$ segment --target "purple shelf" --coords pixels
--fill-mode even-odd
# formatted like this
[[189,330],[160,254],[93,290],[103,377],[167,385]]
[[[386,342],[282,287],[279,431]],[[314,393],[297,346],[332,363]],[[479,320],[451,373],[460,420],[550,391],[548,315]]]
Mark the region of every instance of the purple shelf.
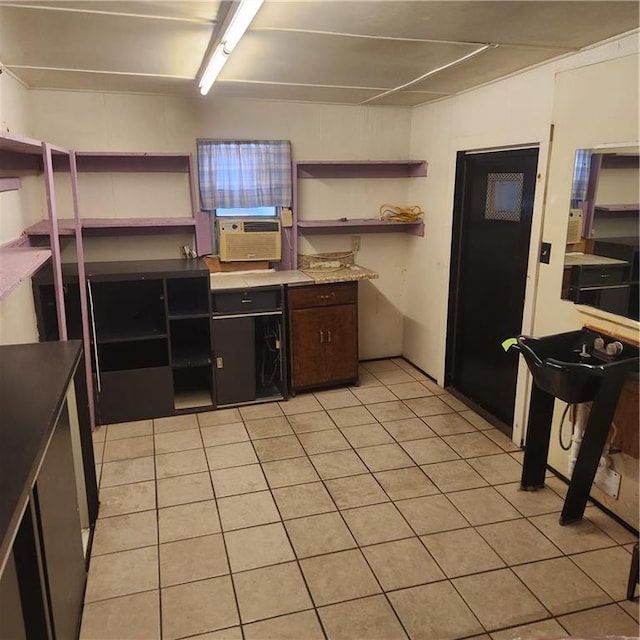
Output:
[[635,203],[633,204],[601,204],[595,205],[595,213],[623,214],[637,214],[640,210],[640,204]]
[[382,220],[375,218],[370,219],[324,220],[298,220],[297,226],[299,235],[310,235],[350,233],[387,233],[400,232],[407,233],[419,236],[424,236],[424,224],[422,221],[412,222],[397,222]]
[[12,248],[5,248],[0,248],[0,264],[3,266],[0,270],[0,300],[4,299],[11,292],[22,282],[29,277],[43,264],[48,260],[51,255],[51,250],[45,249],[24,247]]
[[323,178],[398,178],[425,177],[427,173],[427,165],[425,161],[417,160],[415,161],[313,161],[296,162],[296,169],[297,179],[312,178],[316,179]]
[[[133,153],[111,152],[76,152],[76,160],[78,172],[175,172],[188,173],[190,166],[190,155],[182,153]],[[54,158],[54,167],[58,170],[69,170],[69,161],[67,157]]]
[[[119,232],[127,234],[166,233],[174,233],[179,229],[192,230],[197,226],[195,218],[179,217],[174,218],[86,218],[81,220],[81,225],[84,235],[113,235]],[[49,221],[43,220],[29,227],[25,232],[28,236],[38,236],[49,235]],[[58,219],[58,227],[59,235],[66,236],[74,235],[74,221],[70,219]]]
[[16,177],[0,177],[0,192],[12,191],[20,189],[21,183],[21,179]]
[[626,154],[622,153],[616,153],[610,154],[606,153],[602,153],[602,169],[636,169],[640,168],[640,155],[637,153],[630,153]]
[[[19,170],[34,170],[40,172],[43,170],[43,142],[25,137],[12,135],[5,133],[0,133],[0,169]],[[68,157],[69,151],[60,147],[53,145],[49,145],[53,157],[56,158]]]

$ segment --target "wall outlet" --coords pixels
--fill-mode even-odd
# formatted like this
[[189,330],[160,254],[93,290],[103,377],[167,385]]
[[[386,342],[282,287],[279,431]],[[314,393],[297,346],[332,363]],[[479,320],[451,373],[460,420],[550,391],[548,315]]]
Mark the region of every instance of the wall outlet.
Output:
[[607,494],[613,498],[618,500],[621,481],[621,475],[617,472],[609,468],[603,467],[599,467],[594,480],[594,484]]
[[281,223],[282,227],[288,228],[293,226],[293,220],[292,209],[286,207],[281,210]]
[[359,236],[351,236],[351,249],[353,253],[356,253],[360,251],[361,245],[361,237]]

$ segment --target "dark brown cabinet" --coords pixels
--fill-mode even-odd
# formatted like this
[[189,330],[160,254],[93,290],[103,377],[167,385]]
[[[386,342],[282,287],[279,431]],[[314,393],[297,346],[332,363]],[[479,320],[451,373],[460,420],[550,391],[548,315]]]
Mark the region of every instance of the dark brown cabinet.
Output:
[[290,350],[291,387],[293,391],[342,383],[357,382],[358,374],[357,286],[357,282],[295,287],[290,287],[288,293],[288,307]]

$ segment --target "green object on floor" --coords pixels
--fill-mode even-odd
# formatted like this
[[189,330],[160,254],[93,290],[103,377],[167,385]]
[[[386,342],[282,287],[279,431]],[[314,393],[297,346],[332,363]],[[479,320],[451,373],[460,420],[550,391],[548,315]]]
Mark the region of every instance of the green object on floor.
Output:
[[512,337],[513,338],[508,338],[503,341],[501,345],[505,352],[509,350],[510,347],[516,345],[517,343],[517,339]]

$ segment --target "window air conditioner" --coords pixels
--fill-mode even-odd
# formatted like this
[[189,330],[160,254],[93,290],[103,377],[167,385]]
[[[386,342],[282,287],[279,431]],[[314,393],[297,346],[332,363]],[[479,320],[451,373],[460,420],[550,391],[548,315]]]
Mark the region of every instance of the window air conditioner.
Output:
[[242,220],[220,219],[217,221],[219,242],[219,258],[222,262],[245,261],[281,261],[281,237],[279,220]]

